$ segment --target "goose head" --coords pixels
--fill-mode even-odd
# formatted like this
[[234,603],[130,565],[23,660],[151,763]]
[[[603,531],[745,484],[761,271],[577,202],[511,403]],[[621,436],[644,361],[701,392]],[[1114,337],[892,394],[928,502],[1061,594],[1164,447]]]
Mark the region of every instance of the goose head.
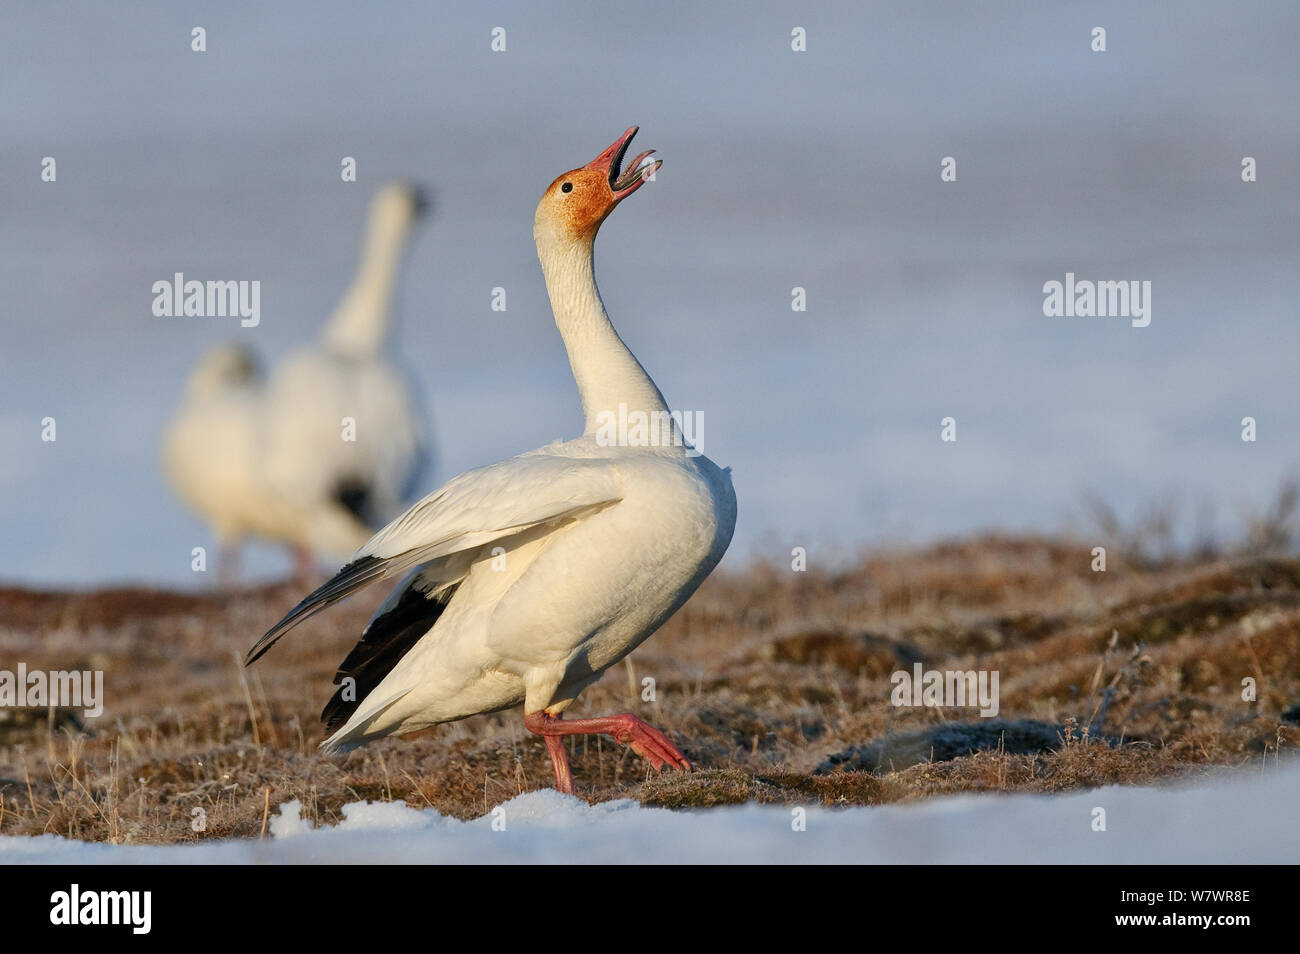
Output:
[[431,203],[428,191],[421,186],[405,182],[390,182],[379,189],[371,200],[371,229],[385,233],[403,235],[409,231],[415,223],[427,213]]
[[261,371],[255,354],[246,346],[235,344],[222,344],[209,349],[200,359],[187,380],[187,393],[191,398],[201,399],[211,397],[225,390],[247,386],[255,382],[260,376]]
[[591,162],[557,177],[546,190],[539,203],[535,218],[535,236],[540,243],[544,240],[590,243],[604,220],[621,201],[641,187],[662,164],[661,160],[646,161],[655,150],[645,150],[624,166],[624,158],[638,127],[632,126]]

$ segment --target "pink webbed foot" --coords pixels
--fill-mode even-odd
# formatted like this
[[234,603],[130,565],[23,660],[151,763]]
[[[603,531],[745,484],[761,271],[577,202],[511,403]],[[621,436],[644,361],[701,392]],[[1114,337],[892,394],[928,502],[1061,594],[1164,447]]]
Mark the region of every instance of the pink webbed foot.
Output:
[[689,761],[662,732],[640,719],[628,713],[591,719],[567,720],[540,711],[525,715],[525,726],[532,732],[545,737],[555,770],[558,790],[569,793],[573,791],[571,774],[561,738],[566,735],[587,734],[607,734],[650,762],[657,771],[666,765],[681,771],[690,771],[692,767]]
[[659,770],[668,765],[680,771],[690,771],[692,767],[689,761],[660,730],[629,714],[621,714],[602,720],[614,724],[610,729],[602,730],[650,762],[655,769]]

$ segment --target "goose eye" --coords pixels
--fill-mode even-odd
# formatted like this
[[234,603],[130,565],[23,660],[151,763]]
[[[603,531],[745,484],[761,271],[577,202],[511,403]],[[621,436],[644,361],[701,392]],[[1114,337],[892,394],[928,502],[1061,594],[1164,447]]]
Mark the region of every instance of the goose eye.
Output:
[[564,182],[561,188],[563,193],[568,193],[572,191],[573,187],[572,182]]

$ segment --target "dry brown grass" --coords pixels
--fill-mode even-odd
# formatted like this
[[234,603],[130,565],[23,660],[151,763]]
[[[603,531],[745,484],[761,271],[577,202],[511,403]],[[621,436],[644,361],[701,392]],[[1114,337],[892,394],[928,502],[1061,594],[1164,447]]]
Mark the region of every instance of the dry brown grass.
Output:
[[[1113,783],[1138,783],[1228,771],[1267,771],[1292,754],[1300,728],[1282,716],[1300,701],[1300,560],[1221,560],[1093,573],[1087,547],[1049,540],[990,537],[862,559],[838,572],[795,573],[774,565],[714,577],[662,631],[582,696],[573,715],[633,711],[669,732],[699,767],[692,775],[658,775],[608,738],[572,741],[575,780],[590,801],[629,796],[657,806],[697,807],[746,801],[874,804],[980,791],[1052,792]],[[553,782],[544,745],[524,731],[518,711],[485,717],[375,744],[344,757],[320,757],[318,713],[329,694],[331,676],[382,593],[367,594],[303,625],[250,671],[241,670],[236,659],[301,593],[283,584],[224,597],[123,589],[79,594],[0,590],[0,668],[105,670],[106,714],[83,728],[76,713],[0,709],[0,834],[54,832],[85,839],[138,843],[260,836],[268,808],[297,797],[307,818],[331,824],[349,801],[398,799],[461,817],[474,816],[509,797]],[[981,720],[971,711],[891,707],[889,674],[916,661],[931,669],[997,669],[1002,676],[999,720]],[[657,702],[642,703],[639,681],[649,675],[657,682]],[[1244,677],[1257,680],[1257,701],[1240,699]],[[191,831],[192,809],[206,813],[206,832]]]

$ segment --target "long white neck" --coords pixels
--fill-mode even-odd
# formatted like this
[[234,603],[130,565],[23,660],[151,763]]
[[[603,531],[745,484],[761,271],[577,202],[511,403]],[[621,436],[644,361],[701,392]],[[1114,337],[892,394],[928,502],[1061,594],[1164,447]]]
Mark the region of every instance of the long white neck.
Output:
[[332,350],[354,356],[371,356],[381,352],[387,333],[391,306],[397,271],[410,229],[409,223],[394,215],[374,214],[365,237],[360,265],[352,285],[333,315],[326,329],[324,341]]
[[586,435],[593,435],[602,423],[602,413],[615,415],[637,411],[653,414],[668,411],[663,395],[614,329],[607,315],[594,278],[594,249],[591,240],[566,240],[538,234],[538,251],[555,320],[565,345],[584,409]]

